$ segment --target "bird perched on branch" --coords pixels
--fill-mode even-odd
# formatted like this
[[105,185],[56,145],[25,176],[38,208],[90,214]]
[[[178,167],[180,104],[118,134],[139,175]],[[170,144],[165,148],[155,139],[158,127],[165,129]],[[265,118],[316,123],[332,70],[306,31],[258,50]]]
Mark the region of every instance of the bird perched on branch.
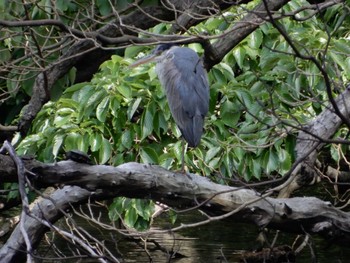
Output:
[[[190,147],[197,147],[200,141],[203,131],[204,119],[208,111],[209,105],[209,85],[206,70],[204,69],[202,61],[195,51],[186,47],[180,47],[173,44],[161,44],[154,49],[151,55],[147,56],[131,65],[131,67],[135,67],[139,65],[153,61],[157,61],[156,68],[156,72],[161,83],[165,91],[171,113],[184,138]],[[184,143],[182,149],[182,171],[184,171]]]

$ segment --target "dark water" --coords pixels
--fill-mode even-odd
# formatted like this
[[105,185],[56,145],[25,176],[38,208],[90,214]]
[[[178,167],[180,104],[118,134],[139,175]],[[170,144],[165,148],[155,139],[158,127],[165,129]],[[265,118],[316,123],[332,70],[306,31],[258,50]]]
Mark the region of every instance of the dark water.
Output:
[[[115,256],[119,255],[120,262],[125,262],[129,263],[136,262],[142,263],[147,262],[161,263],[168,262],[184,263],[231,262],[242,262],[239,258],[242,252],[256,248],[258,244],[256,240],[259,230],[252,225],[233,222],[229,219],[194,228],[185,229],[175,233],[160,234],[149,236],[146,242],[138,239],[128,238],[119,234],[114,231],[102,231],[85,221],[75,218],[79,225],[87,230],[91,235],[100,240],[104,240],[104,243]],[[296,257],[296,262],[300,263],[313,262],[311,254],[315,254],[318,263],[339,262],[350,262],[350,244],[346,247],[332,246],[328,247],[324,240],[313,236],[310,247],[306,246],[300,254]],[[197,212],[191,212],[191,213],[178,216],[177,224],[184,223],[182,224],[197,222],[205,218]],[[297,235],[294,234],[279,233],[277,238],[276,245],[292,245]],[[69,255],[74,250],[74,246],[67,246],[66,242],[59,239],[55,239],[55,244],[65,255]],[[169,221],[165,215],[156,219],[154,225],[156,229],[166,229],[170,227]],[[97,260],[89,259],[83,259],[79,261],[76,259],[67,259],[63,262],[99,262]],[[267,235],[271,243],[276,234],[276,231],[270,231]],[[181,257],[169,260],[170,251],[176,251],[176,254]],[[62,262],[61,260],[47,260],[41,262]],[[40,254],[49,248],[46,247],[41,249]],[[52,252],[49,249],[46,257],[50,256]],[[149,256],[145,251],[146,246]],[[63,227],[64,222],[60,223]]]

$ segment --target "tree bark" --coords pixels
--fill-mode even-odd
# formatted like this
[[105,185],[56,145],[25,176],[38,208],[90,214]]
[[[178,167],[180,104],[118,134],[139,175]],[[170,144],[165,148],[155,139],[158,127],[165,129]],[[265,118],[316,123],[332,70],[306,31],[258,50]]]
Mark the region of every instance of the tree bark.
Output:
[[[318,234],[325,238],[345,244],[350,238],[350,215],[334,207],[329,203],[313,197],[300,197],[285,199],[276,199],[268,196],[272,193],[263,195],[252,190],[216,184],[204,177],[192,174],[175,173],[158,166],[135,163],[128,163],[115,167],[103,165],[90,165],[78,163],[71,161],[64,161],[53,164],[46,164],[35,161],[26,161],[26,168],[32,172],[27,175],[34,185],[43,187],[55,185],[66,185],[62,188],[55,190],[48,199],[43,199],[35,204],[28,215],[20,220],[25,220],[25,228],[30,238],[34,248],[40,241],[43,235],[49,229],[31,216],[33,215],[53,224],[58,219],[62,216],[62,212],[73,206],[86,202],[88,198],[97,200],[108,199],[120,196],[151,199],[165,204],[171,207],[182,208],[195,207],[211,215],[211,221],[229,217],[235,222],[249,222],[261,227],[273,228],[295,233],[301,233]],[[0,262],[15,262],[25,256],[25,244],[18,225],[9,239],[0,250]],[[8,176],[9,169],[4,170],[0,167],[0,178],[4,175]],[[10,158],[0,154],[0,160]]]

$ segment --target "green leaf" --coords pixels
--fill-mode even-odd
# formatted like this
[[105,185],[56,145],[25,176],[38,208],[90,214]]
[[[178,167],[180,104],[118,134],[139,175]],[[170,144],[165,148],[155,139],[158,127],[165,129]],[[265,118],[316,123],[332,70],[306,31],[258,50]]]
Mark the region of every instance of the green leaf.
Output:
[[176,224],[175,223],[177,219],[177,213],[173,210],[169,210],[169,212],[168,212],[170,220],[172,224]]
[[90,143],[90,148],[92,152],[95,152],[99,150],[101,146],[103,138],[101,134],[99,133],[92,133],[90,136],[89,145]]
[[207,163],[215,157],[221,149],[220,147],[211,147],[206,153],[204,162]]
[[248,38],[249,39],[248,44],[251,48],[255,49],[259,49],[261,45],[263,39],[263,35],[260,29],[257,30],[253,31]]
[[243,68],[243,65],[246,53],[245,49],[243,47],[239,47],[234,49],[233,54],[239,67],[242,68]]
[[109,97],[105,97],[98,105],[96,111],[96,116],[99,121],[104,122],[105,122],[106,118],[109,108]]
[[329,53],[332,58],[343,70],[347,70],[347,65],[348,64],[344,63],[344,59],[339,55],[333,52],[329,52]]
[[125,52],[124,57],[129,58],[133,58],[137,55],[142,51],[145,50],[145,47],[141,46],[130,46],[132,47],[127,47],[125,50]]
[[118,116],[118,112],[120,108],[120,102],[117,98],[113,97],[112,97],[110,101],[109,106],[111,114],[115,117]]
[[78,147],[78,141],[81,136],[79,133],[74,132],[70,132],[65,138],[64,143],[66,152],[67,151],[79,148]]
[[143,114],[142,123],[141,121],[142,129],[142,133],[141,140],[143,140],[152,133],[153,129],[153,115],[149,109],[149,107],[148,107]]
[[261,53],[260,56],[261,56],[259,65],[261,69],[262,69],[265,71],[271,70],[277,63],[281,58],[281,55],[277,53],[271,52],[271,50],[267,48],[263,48]]
[[142,147],[140,153],[141,159],[143,163],[150,164],[157,164],[159,163],[158,156],[154,149],[153,149],[149,147]]
[[124,210],[124,202],[126,198],[124,197],[118,197],[113,199],[113,203],[109,206],[108,210],[109,210],[108,214],[110,219],[113,221],[115,221],[119,219],[122,214]]
[[126,130],[122,135],[121,140],[122,145],[127,149],[130,149],[132,146],[134,141],[133,138],[132,134],[130,130]]
[[55,136],[53,140],[54,143],[53,144],[52,153],[55,159],[57,158],[57,155],[60,149],[65,136],[63,135],[59,135],[59,134]]
[[116,88],[120,94],[124,96],[126,98],[131,98],[132,93],[130,87],[125,85],[116,85]]
[[18,192],[19,187],[18,183],[12,183],[10,186],[10,190],[11,190],[8,195],[7,198],[7,200],[13,199],[17,199],[19,196],[19,190]]
[[289,154],[286,150],[282,149],[277,149],[278,155],[281,171],[281,173],[284,173],[288,171],[291,167],[291,158]]
[[71,122],[71,116],[63,116],[65,117],[58,115],[57,116],[56,115],[53,123],[56,127],[60,127]]
[[135,224],[137,220],[138,216],[136,212],[136,209],[132,207],[133,208],[128,209],[125,214],[124,221],[126,225],[130,227],[134,227]]
[[347,55],[348,54],[350,54],[350,49],[349,40],[345,39],[339,39],[341,40],[335,41],[334,45],[335,43],[336,50],[337,50]]
[[235,75],[231,67],[227,64],[223,62],[221,62],[220,65],[223,69],[229,73],[228,75],[226,74],[225,74],[228,80],[230,80],[234,79]]
[[138,215],[142,217],[144,220],[149,221],[154,211],[154,204],[153,202],[148,200],[136,199],[135,202],[135,206],[134,206]]
[[99,152],[99,162],[100,164],[104,164],[111,158],[112,148],[111,144],[107,139],[103,138],[102,141],[101,146]]
[[140,103],[142,99],[140,96],[139,98],[138,98],[131,104],[130,105],[128,108],[127,115],[128,113],[128,119],[131,120],[134,114],[138,108]]
[[[109,3],[109,1],[105,0],[96,0],[96,6],[97,6],[99,11],[102,16],[106,16],[112,12],[112,9]],[[119,0],[118,2],[120,2]]]
[[340,150],[339,148],[334,146],[333,144],[330,149],[331,156],[334,161],[339,162],[340,160],[340,155],[339,150]]
[[252,168],[253,168],[252,170],[254,177],[260,180],[261,178],[261,169],[260,160],[254,160],[253,158],[252,162],[253,166]]
[[[77,145],[78,150],[80,150],[84,152],[87,152],[88,151],[89,143],[89,132],[88,130],[84,130],[87,131],[82,135],[79,137],[78,136]],[[91,131],[90,132],[91,134]]]
[[277,154],[273,151],[269,151],[271,152],[267,152],[267,154],[266,154],[268,158],[266,169],[266,173],[269,174],[277,169],[279,164],[279,160]]

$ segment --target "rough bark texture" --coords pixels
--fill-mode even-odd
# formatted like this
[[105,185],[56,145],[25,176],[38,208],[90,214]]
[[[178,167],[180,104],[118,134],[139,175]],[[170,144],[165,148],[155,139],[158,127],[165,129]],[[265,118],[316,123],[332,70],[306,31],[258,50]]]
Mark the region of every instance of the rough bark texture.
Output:
[[[50,195],[50,199],[44,199],[36,203],[29,213],[53,223],[63,214],[59,211],[67,210],[70,206],[86,202],[88,198],[101,200],[121,196],[150,199],[161,202],[169,206],[185,208],[195,206],[213,216],[221,216],[229,212],[233,221],[249,222],[261,227],[268,227],[290,232],[301,233],[319,234],[327,239],[331,238],[335,241],[345,242],[350,240],[350,214],[339,210],[329,203],[313,197],[300,197],[285,199],[276,199],[262,195],[252,190],[220,185],[212,182],[207,178],[192,174],[186,175],[169,171],[157,166],[146,165],[137,163],[128,163],[115,167],[100,165],[91,165],[76,163],[72,161],[64,161],[53,164],[45,164],[34,161],[27,161],[26,168],[36,175],[28,175],[36,186],[67,185],[55,191]],[[17,262],[26,255],[18,250],[25,250],[25,244],[18,226],[0,251],[0,262]],[[27,215],[25,219],[25,229],[31,238],[31,243],[35,246],[41,239],[47,228],[38,221]],[[8,167],[4,172],[1,166],[0,177],[8,175]],[[10,158],[0,154],[0,160]],[[12,177],[16,176],[15,171]]]

